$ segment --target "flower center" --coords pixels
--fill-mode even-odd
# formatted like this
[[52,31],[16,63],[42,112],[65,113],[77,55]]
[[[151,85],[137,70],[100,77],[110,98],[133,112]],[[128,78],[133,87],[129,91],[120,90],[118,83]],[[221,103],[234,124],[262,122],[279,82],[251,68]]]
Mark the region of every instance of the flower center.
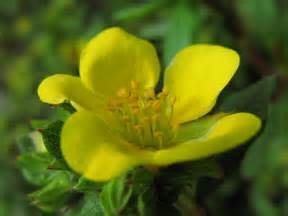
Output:
[[119,130],[120,134],[129,142],[137,145],[142,148],[149,149],[161,149],[173,145],[173,141],[175,136],[176,125],[172,124],[173,109],[176,101],[176,98],[169,95],[168,91],[164,89],[161,93],[155,94],[154,88],[143,89],[138,82],[133,80],[128,88],[119,89],[115,97],[111,98],[108,103],[108,108],[116,117],[119,121],[120,125]]

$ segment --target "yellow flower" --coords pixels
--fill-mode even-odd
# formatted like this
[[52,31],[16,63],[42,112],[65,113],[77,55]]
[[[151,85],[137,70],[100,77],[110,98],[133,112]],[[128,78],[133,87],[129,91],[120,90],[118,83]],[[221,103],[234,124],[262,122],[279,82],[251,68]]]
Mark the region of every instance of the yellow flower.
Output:
[[82,52],[80,59],[80,78],[62,74],[53,75],[43,80],[39,87],[38,92],[40,99],[44,102],[52,104],[58,104],[68,99],[77,110],[65,123],[62,130],[61,139],[61,147],[64,158],[72,169],[89,179],[97,181],[105,181],[121,174],[131,168],[139,165],[148,166],[163,166],[186,161],[199,159],[231,149],[246,141],[258,132],[261,126],[261,120],[253,114],[247,113],[223,113],[205,116],[213,107],[219,94],[233,76],[239,64],[239,56],[235,51],[220,46],[203,44],[195,45],[185,48],[178,53],[165,71],[164,87],[161,93],[155,93],[154,89],[159,80],[160,68],[155,49],[150,43],[131,35],[119,28],[114,27],[103,31],[91,40]]

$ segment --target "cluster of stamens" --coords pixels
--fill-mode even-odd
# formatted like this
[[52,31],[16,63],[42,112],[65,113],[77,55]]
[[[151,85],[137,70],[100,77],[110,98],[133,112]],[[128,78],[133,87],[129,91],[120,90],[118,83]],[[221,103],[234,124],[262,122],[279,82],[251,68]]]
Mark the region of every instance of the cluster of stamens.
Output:
[[154,88],[143,89],[138,82],[133,80],[128,88],[119,89],[117,93],[108,103],[108,108],[115,116],[118,120],[120,125],[118,130],[125,139],[130,142],[137,145],[142,148],[159,149],[173,145],[173,141],[175,136],[176,125],[172,124],[173,109],[177,98],[169,96],[168,91],[164,89],[161,93],[155,94]]

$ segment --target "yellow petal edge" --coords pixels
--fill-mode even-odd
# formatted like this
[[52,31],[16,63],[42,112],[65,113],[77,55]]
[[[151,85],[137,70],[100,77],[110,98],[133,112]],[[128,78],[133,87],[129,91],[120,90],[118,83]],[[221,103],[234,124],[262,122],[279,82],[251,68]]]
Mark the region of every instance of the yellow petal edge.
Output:
[[155,86],[158,82],[160,70],[160,66],[155,48],[149,42],[136,37],[117,27],[113,27],[105,30],[100,33],[93,38],[82,51],[80,59],[80,77],[87,87],[95,92],[108,96],[113,96],[120,89],[129,86],[131,80],[139,81],[143,87],[147,88]]
[[174,111],[175,121],[182,123],[197,119],[208,113],[213,107],[219,94],[228,83],[238,68],[240,59],[238,54],[234,50],[220,46],[204,44],[200,44],[198,45],[193,45],[182,50],[177,54],[168,67],[165,72],[164,82],[164,86],[171,94],[176,97],[175,109]]
[[47,77],[40,84],[38,88],[38,95],[41,101],[46,103],[53,104],[58,104],[63,103],[66,99],[88,110],[96,110],[100,105],[100,99],[98,100],[98,96],[89,91],[83,84],[79,77],[63,74],[58,74]]
[[210,130],[206,135],[200,138],[187,141],[181,144],[176,145],[170,148],[161,150],[155,153],[154,158],[154,165],[167,165],[179,162],[201,159],[207,157],[211,155],[216,154],[232,149],[245,142],[251,138],[260,130],[261,126],[261,120],[256,116],[252,114],[248,113],[238,113],[234,114],[228,115],[219,120]]
[[151,153],[138,149],[132,145],[126,143],[110,131],[106,125],[97,117],[93,114],[85,111],[78,111],[71,116],[65,123],[62,130],[61,139],[61,149],[64,157],[71,169],[91,180],[98,181],[106,181],[123,173],[132,167],[146,162],[143,161],[151,161]]

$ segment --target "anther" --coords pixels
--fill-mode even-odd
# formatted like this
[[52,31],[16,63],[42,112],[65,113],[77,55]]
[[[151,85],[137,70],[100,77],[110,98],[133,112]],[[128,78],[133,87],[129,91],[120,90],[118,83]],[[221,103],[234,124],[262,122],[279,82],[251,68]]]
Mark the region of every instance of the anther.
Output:
[[155,131],[154,134],[154,136],[158,138],[159,137],[163,136],[163,133],[160,131]]
[[159,97],[161,98],[162,96],[164,98],[168,96],[169,94],[168,90],[165,88],[163,88],[162,92],[159,93]]
[[130,85],[131,85],[131,89],[134,90],[138,90],[140,86],[140,83],[139,82],[135,80],[131,80]]
[[119,107],[121,104],[121,102],[114,99],[115,100],[112,99],[108,101],[108,110],[113,111],[115,111],[118,107],[119,109]]
[[144,92],[144,97],[149,99],[150,98],[154,98],[155,96],[155,92],[153,88],[147,88]]
[[131,101],[130,107],[133,109],[139,109],[139,105],[137,101],[133,101],[132,103]]
[[129,101],[132,102],[130,103],[137,102],[138,98],[138,96],[136,95],[130,95],[129,97]]
[[117,93],[117,96],[121,98],[127,98],[129,95],[126,89],[124,88],[120,89]]
[[149,123],[150,122],[150,118],[146,116],[147,117],[143,117],[142,120],[144,123]]
[[139,114],[140,113],[140,109],[138,108],[134,108],[133,110],[132,108],[132,113],[135,114]]
[[156,122],[159,118],[159,114],[154,114],[151,118],[152,122]]
[[123,116],[122,118],[124,122],[129,123],[131,121],[129,117],[127,116]]
[[154,101],[153,106],[156,111],[160,111],[161,107],[161,102],[159,100],[155,100],[157,101]]
[[171,98],[170,102],[172,106],[174,106],[176,102],[176,96],[175,96]]
[[133,128],[135,131],[140,132],[142,128],[142,126],[140,125],[134,125]]

